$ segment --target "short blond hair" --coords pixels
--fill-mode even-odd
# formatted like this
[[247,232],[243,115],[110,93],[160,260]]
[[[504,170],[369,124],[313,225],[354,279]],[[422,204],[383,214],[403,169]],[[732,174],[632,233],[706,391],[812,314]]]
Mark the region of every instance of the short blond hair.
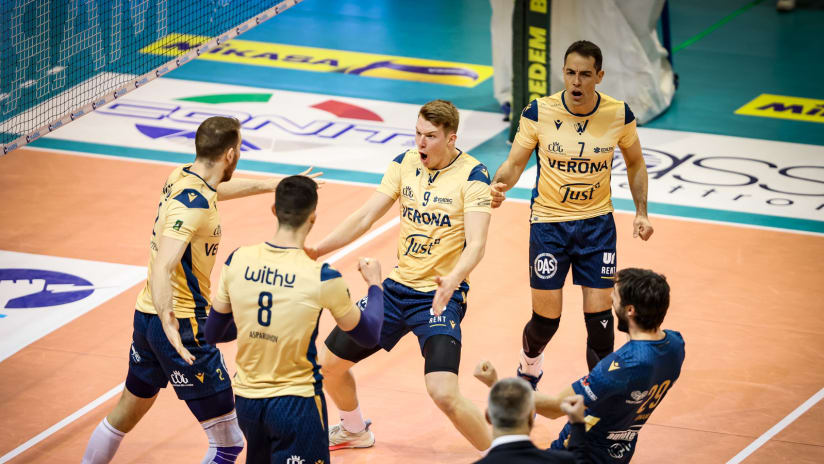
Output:
[[439,99],[431,101],[422,106],[419,112],[419,116],[423,117],[425,120],[442,129],[446,135],[457,132],[459,121],[459,113],[457,108],[449,101]]

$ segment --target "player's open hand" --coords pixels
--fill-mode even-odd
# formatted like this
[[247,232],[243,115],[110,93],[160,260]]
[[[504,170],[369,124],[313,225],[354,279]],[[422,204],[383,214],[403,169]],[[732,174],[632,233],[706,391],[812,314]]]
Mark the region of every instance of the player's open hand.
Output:
[[654,231],[654,230],[647,216],[636,215],[633,224],[633,238],[640,238],[645,241],[650,238]]
[[165,316],[161,317],[161,324],[166,335],[170,343],[173,347],[187,364],[192,365],[195,359],[195,358],[184,346],[179,331],[179,324],[174,314],[174,311],[169,311]]
[[448,303],[458,284],[453,282],[454,279],[448,276],[444,277],[436,276],[435,281],[438,286],[433,299],[432,308],[432,314],[439,317],[445,310]]
[[578,395],[573,395],[563,398],[560,404],[560,409],[568,416],[571,423],[583,423],[585,419],[584,412],[585,414],[584,399],[582,395],[576,394]]
[[323,179],[319,179],[319,177],[323,175],[323,172],[321,172],[311,173],[313,167],[309,167],[309,168],[302,172],[297,175],[299,175],[308,177],[313,179],[318,185],[318,187],[322,186],[325,182]]
[[497,373],[493,365],[489,361],[485,360],[481,360],[476,366],[473,373],[474,376],[489,387],[491,387],[498,379]]
[[381,279],[382,279],[380,262],[374,258],[360,257],[358,265],[358,269],[368,285],[381,285]]
[[496,208],[500,206],[506,197],[505,192],[507,189],[507,185],[498,181],[497,183],[492,184],[490,188],[492,197],[491,207]]

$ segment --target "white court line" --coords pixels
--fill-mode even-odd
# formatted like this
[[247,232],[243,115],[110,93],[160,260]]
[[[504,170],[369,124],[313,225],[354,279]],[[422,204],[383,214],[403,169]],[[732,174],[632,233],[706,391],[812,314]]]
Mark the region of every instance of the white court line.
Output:
[[0,457],[0,464],[7,462],[48,437],[52,435],[76,420],[122,391],[124,383],[121,383],[116,386],[93,401],[44,431],[19,446],[8,453]]
[[743,450],[727,462],[727,464],[736,464],[740,463],[778,433],[817,403],[824,397],[824,387],[788,415],[778,423],[763,434]]
[[[93,401],[44,431],[19,446],[8,453],[0,457],[0,464],[7,462],[60,430],[122,391],[124,384],[123,382],[116,386]],[[325,261],[331,264],[341,259],[351,252],[359,248],[390,229],[399,224],[399,217],[396,217],[344,247]]]

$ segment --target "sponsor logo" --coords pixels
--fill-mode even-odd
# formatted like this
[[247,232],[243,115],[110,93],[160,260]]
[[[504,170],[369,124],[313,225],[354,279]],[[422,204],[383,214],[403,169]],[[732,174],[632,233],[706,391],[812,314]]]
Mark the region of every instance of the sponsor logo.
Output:
[[609,163],[605,160],[598,162],[575,160],[555,160],[550,158],[548,161],[550,169],[556,169],[560,171],[581,174],[590,174],[597,173],[601,171],[608,171],[610,168]]
[[542,253],[535,257],[533,264],[533,270],[536,276],[541,279],[549,279],[553,277],[557,270],[557,259],[550,253]]
[[206,256],[215,256],[217,253],[219,244],[217,243],[212,244],[206,243],[204,244]]
[[278,269],[272,269],[267,266],[261,267],[263,268],[253,269],[249,266],[247,266],[244,272],[244,279],[253,282],[265,283],[272,286],[278,286],[288,288],[293,288],[296,280],[296,274],[290,274],[288,273],[280,274]]
[[[491,66],[355,52],[242,40],[228,40],[211,50],[200,55],[198,59],[213,61],[318,72],[351,74],[368,77],[426,82],[466,87],[474,87],[489,78],[494,73]],[[212,37],[174,33],[166,36],[140,50],[141,53],[174,57],[193,49],[197,49]]]
[[211,236],[221,236],[222,234],[222,230],[220,225],[218,225],[216,229],[215,228]]
[[178,232],[183,224],[183,221],[181,220],[176,220],[172,228]]
[[452,331],[453,330],[454,330],[456,326],[456,323],[452,320],[449,321]]
[[638,430],[625,430],[623,431],[609,431],[606,438],[613,441],[634,441],[638,434]]
[[585,120],[584,123],[576,122],[572,123],[576,131],[579,135],[582,135],[585,131],[588,125],[588,120]]
[[422,213],[416,209],[408,206],[403,206],[402,208],[401,217],[409,220],[418,224],[432,225],[439,227],[452,227],[451,222],[448,214],[435,212],[431,213],[427,212]]
[[624,400],[628,404],[638,404],[642,403],[649,393],[648,389],[647,391],[633,391],[630,395],[631,399]]
[[179,387],[188,387],[193,386],[189,381],[183,374],[176,370],[175,370],[170,377],[170,381],[174,386]]
[[552,153],[564,154],[564,150],[560,143],[556,141],[553,141],[552,143],[547,146],[547,150]]
[[286,460],[286,464],[305,464],[305,460],[299,456],[297,455],[293,455]]
[[611,457],[615,459],[623,459],[626,453],[630,452],[632,448],[631,443],[615,443],[608,448],[608,452]]
[[597,401],[598,399],[597,394],[596,396],[590,387],[590,384],[588,380],[588,376],[579,380],[579,384],[583,387],[587,396],[593,401]]
[[594,184],[582,183],[574,183],[562,185],[559,191],[562,195],[561,203],[564,203],[568,201],[588,201],[593,199],[594,195],[594,191],[600,188],[600,182]]
[[609,320],[607,319],[603,320],[601,320],[600,323],[604,329],[606,329],[609,322]]
[[612,361],[608,369],[609,372],[620,369],[620,366],[618,362],[616,361]]
[[95,288],[93,284],[87,280],[72,274],[54,271],[37,269],[0,269],[0,310],[7,309],[40,308],[62,305],[78,301],[86,298],[94,292]]
[[824,100],[768,94],[762,94],[735,111],[735,114],[753,116],[798,120],[802,121],[824,123]]
[[413,189],[409,186],[404,186],[402,190],[402,194],[403,196],[411,201],[415,201],[415,195],[414,197]]
[[447,317],[443,315],[439,316],[436,316],[433,307],[429,309],[430,314],[429,323],[430,327],[439,326],[446,326],[448,321]]
[[557,119],[554,122],[557,131],[558,130],[559,130],[562,124],[562,121]]
[[603,252],[603,263],[608,266],[601,266],[601,278],[613,278],[616,270],[615,262],[616,256],[616,252]]
[[196,378],[202,383],[204,382],[205,374],[201,372],[195,375]]
[[[190,145],[194,140],[197,128],[206,118],[217,115],[233,117],[240,121],[244,134],[240,151],[259,151],[275,145],[274,140],[282,135],[304,137],[318,143],[328,144],[332,142],[351,143],[364,142],[377,145],[388,145],[407,148],[414,145],[414,133],[407,129],[394,128],[383,124],[383,119],[371,110],[355,105],[334,100],[326,100],[309,107],[337,117],[335,119],[323,118],[302,118],[284,114],[274,114],[264,109],[255,114],[220,106],[198,106],[186,102],[211,104],[228,103],[250,103],[230,94],[214,94],[186,98],[179,103],[121,100],[99,110],[98,114],[146,120],[134,125],[140,134],[153,139],[165,139]],[[265,103],[273,94],[261,94],[251,102]]]
[[607,153],[613,151],[614,147],[596,147],[595,146],[594,151],[596,154],[601,153]]
[[440,243],[440,239],[434,239],[424,234],[411,234],[406,237],[403,245],[405,249],[403,256],[410,256],[415,258],[433,255],[432,254],[432,248]]
[[[643,148],[643,154],[647,168],[651,191],[662,201],[678,204],[705,204],[709,207],[764,213],[773,213],[820,220],[824,207],[821,172],[824,172],[824,164],[801,160],[805,154],[792,158],[790,153],[783,161],[758,155],[746,156],[705,156],[691,153],[681,156],[657,149]],[[618,175],[627,175],[626,165],[617,150],[613,160],[613,174]],[[619,181],[614,192],[629,191],[629,183]],[[744,149],[754,149],[755,145],[747,144]]]
[[132,343],[130,349],[131,353],[130,356],[134,363],[140,363],[142,359],[138,352],[136,350],[134,346],[134,343]]
[[432,199],[433,203],[443,204],[447,205],[451,205],[453,204],[453,200],[452,198],[442,197],[435,196],[433,200]]

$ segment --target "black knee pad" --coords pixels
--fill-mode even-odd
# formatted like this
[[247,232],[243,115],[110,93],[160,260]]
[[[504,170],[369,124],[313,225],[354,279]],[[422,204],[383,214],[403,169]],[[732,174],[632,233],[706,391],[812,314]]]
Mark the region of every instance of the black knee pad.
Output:
[[125,387],[129,392],[138,397],[146,399],[154,397],[159,392],[160,388],[148,384],[132,373],[130,368],[127,374],[127,377],[125,383]]
[[539,315],[533,311],[532,316],[524,328],[523,335],[523,348],[526,356],[533,358],[540,355],[556,332],[559,326],[560,318],[547,318]]
[[348,334],[336,325],[326,339],[325,343],[330,352],[331,352],[340,358],[351,362],[356,363],[372,355],[381,349],[380,345],[370,348],[365,348],[359,344]]
[[590,371],[602,359],[614,351],[614,320],[612,310],[609,309],[604,311],[596,313],[585,313],[585,323],[587,331],[587,361]]
[[425,359],[425,374],[432,372],[451,372],[458,375],[460,361],[461,343],[450,335],[438,334],[428,338],[424,344],[423,351],[423,355]]
[[230,413],[234,408],[234,398],[232,389],[227,389],[209,396],[201,398],[186,400],[185,401],[190,410],[200,423]]

